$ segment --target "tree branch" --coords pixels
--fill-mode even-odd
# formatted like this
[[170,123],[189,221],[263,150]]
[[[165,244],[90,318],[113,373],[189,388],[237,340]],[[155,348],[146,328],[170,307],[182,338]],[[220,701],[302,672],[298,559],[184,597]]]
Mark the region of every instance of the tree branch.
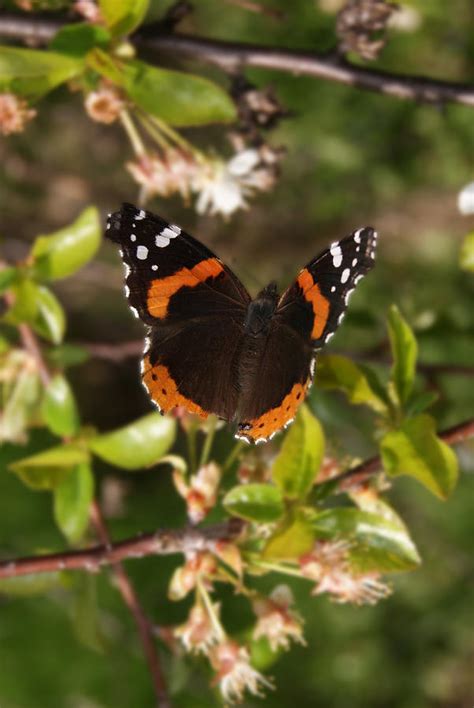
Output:
[[[175,58],[197,60],[217,66],[226,72],[237,72],[246,67],[251,67],[288,72],[298,75],[304,75],[369,90],[402,99],[435,103],[452,102],[474,107],[474,87],[454,82],[436,80],[426,77],[403,75],[354,65],[331,53],[326,55],[303,51],[236,42],[228,42],[160,31],[160,24],[153,27],[143,27],[131,37],[131,42],[139,49],[145,49],[154,53],[169,55]],[[29,43],[46,44],[66,22],[60,20],[29,17],[6,13],[0,19],[0,36]]]
[[[325,482],[330,481],[337,484],[338,491],[343,492],[355,489],[366,481],[381,469],[382,463],[380,456],[375,456],[344,472],[334,477],[322,481]],[[470,438],[474,437],[474,418],[459,424],[440,433],[439,436],[443,441],[450,445],[458,444]]]
[[243,529],[245,523],[235,518],[223,523],[199,529],[192,527],[177,529],[161,530],[112,544],[104,543],[82,550],[28,557],[0,562],[0,579],[38,573],[56,572],[64,570],[81,570],[89,572],[99,572],[102,567],[114,565],[126,559],[144,557],[150,555],[165,555],[206,551],[214,551],[217,543],[221,541],[233,541],[239,536]]

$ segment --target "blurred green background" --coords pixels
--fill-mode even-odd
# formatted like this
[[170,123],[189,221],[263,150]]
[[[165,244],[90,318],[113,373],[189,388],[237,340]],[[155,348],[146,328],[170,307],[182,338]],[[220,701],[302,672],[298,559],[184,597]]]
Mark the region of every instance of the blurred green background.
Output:
[[[474,224],[457,213],[456,194],[474,175],[474,112],[469,107],[419,105],[303,77],[253,70],[245,74],[259,86],[271,84],[291,115],[268,137],[272,144],[288,148],[278,188],[254,200],[249,211],[238,213],[229,223],[199,216],[176,200],[154,200],[148,206],[197,235],[231,265],[253,293],[273,278],[285,286],[296,271],[330,241],[363,224],[375,225],[381,235],[378,266],[353,298],[347,319],[329,349],[383,362],[387,350],[384,319],[388,304],[396,302],[417,333],[422,364],[474,365],[474,280],[457,266],[460,242]],[[288,708],[295,704],[331,708],[472,708],[474,700],[474,562],[474,447],[463,447],[460,485],[449,502],[439,503],[413,481],[398,480],[388,495],[410,528],[425,562],[417,572],[393,579],[394,594],[376,607],[357,608],[333,605],[325,597],[311,598],[303,581],[292,585],[306,623],[307,648],[297,647],[267,668],[278,688],[262,701],[249,700],[244,704]],[[105,574],[87,581],[84,595],[96,612],[88,612],[90,627],[81,622],[81,609],[66,592],[28,599],[0,599],[0,708],[126,708],[153,705],[150,682],[132,621]],[[7,259],[20,259],[37,233],[47,233],[71,221],[86,204],[96,203],[104,214],[137,197],[135,187],[122,166],[132,155],[120,127],[103,127],[88,120],[81,108],[81,98],[61,89],[40,104],[38,117],[24,134],[0,141],[0,230]],[[474,6],[470,0],[404,2],[412,12],[412,29],[391,29],[389,42],[376,66],[401,73],[417,73],[469,83],[474,81]],[[335,2],[268,0],[267,5],[284,11],[281,22],[225,2],[204,0],[183,24],[182,30],[214,37],[321,51],[333,47]],[[98,260],[55,288],[69,315],[69,342],[121,342],[141,338],[143,329],[131,316],[121,290],[122,271],[115,249],[105,243]],[[105,430],[118,426],[151,409],[138,377],[138,362],[133,357],[117,364],[94,358],[69,370],[85,421]],[[110,528],[114,540],[165,525],[178,526],[185,522],[184,509],[173,488],[167,467],[127,476],[103,464],[96,471],[109,497],[115,488],[123,497],[120,509],[111,509]],[[50,495],[32,492],[2,468],[0,546],[9,556],[65,547],[51,517]],[[315,390],[311,395],[336,454],[367,455],[373,452],[371,417],[346,405],[340,397]],[[190,603],[170,603],[166,598],[167,581],[179,558],[148,558],[126,564],[145,607],[158,626],[184,621]],[[429,370],[429,385],[440,395],[434,411],[442,429],[474,414],[473,376]],[[173,659],[162,652],[177,706],[195,708],[221,705],[217,695],[208,686],[205,662]],[[224,592],[224,623],[236,633],[252,624],[252,615],[245,601]],[[187,137],[199,144],[227,148],[223,130],[187,131]],[[3,467],[15,452],[7,444],[0,453]],[[33,434],[28,448],[44,446],[44,437]],[[220,74],[206,67],[203,72],[216,78]],[[165,4],[154,2],[155,17]]]

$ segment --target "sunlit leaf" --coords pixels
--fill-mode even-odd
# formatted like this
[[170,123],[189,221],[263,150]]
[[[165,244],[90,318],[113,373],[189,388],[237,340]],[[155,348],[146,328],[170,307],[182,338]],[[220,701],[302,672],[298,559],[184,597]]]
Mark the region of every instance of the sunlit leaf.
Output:
[[26,430],[37,409],[40,399],[41,387],[38,373],[26,364],[16,375],[12,385],[3,389],[3,409],[0,418],[0,441],[19,442],[24,442]]
[[217,122],[230,122],[236,118],[235,106],[226,91],[208,79],[191,74],[152,66],[140,61],[131,61],[124,68],[124,88],[137,105],[145,111],[172,125],[179,127],[204,125]]
[[34,330],[43,337],[55,344],[60,344],[64,336],[66,325],[66,320],[63,308],[53,293],[46,286],[40,285],[36,285],[36,295],[37,313],[31,324]]
[[391,572],[409,570],[419,564],[420,560],[417,550],[407,531],[405,526],[394,519],[387,519],[382,515],[351,508],[334,508],[322,512],[314,518],[313,527],[318,537],[325,539],[343,540],[348,543],[350,564],[356,569],[362,571],[368,571]]
[[61,374],[57,374],[51,380],[45,391],[42,407],[42,414],[45,422],[53,433],[59,436],[69,437],[77,433],[79,426],[79,417],[74,395],[66,379]]
[[111,36],[109,32],[102,26],[89,23],[76,23],[65,25],[59,30],[50,43],[50,48],[55,51],[73,57],[83,57],[92,49],[97,46],[105,47],[110,42]]
[[263,484],[253,483],[247,484],[239,485],[230,490],[224,498],[223,503],[227,511],[231,514],[247,520],[262,522],[262,523],[275,521],[282,516],[284,509],[283,501],[279,489],[269,484]]
[[377,381],[374,373],[362,366],[341,355],[322,355],[317,359],[316,385],[323,388],[341,390],[347,397],[350,403],[367,405],[378,413],[387,413],[387,401],[381,385]]
[[324,436],[320,423],[303,403],[299,410],[295,421],[286,435],[278,455],[273,465],[272,472],[272,478],[281,491],[283,496],[292,499],[303,499],[311,488],[317,476],[324,455]]
[[36,316],[38,311],[37,292],[37,285],[27,278],[23,278],[12,286],[13,299],[13,303],[4,316],[3,319],[6,323],[14,325],[24,322],[32,322]]
[[263,550],[263,558],[294,559],[310,551],[313,546],[316,535],[312,523],[303,510],[300,510],[294,514],[291,514],[275,531],[268,540]]
[[74,273],[82,267],[94,256],[101,242],[101,227],[98,212],[95,207],[89,207],[83,211],[79,217],[70,225],[50,235],[38,237],[33,246],[31,254],[35,260],[34,268],[37,276],[49,280],[64,278]]
[[71,79],[82,71],[84,65],[80,61],[55,52],[3,46],[0,49],[0,91],[9,91],[33,99],[37,99],[57,86]]
[[96,436],[89,441],[90,449],[105,461],[124,469],[133,470],[148,467],[159,462],[173,444],[176,432],[176,420],[170,417],[162,416],[157,412],[153,412],[124,427],[112,432]]
[[458,475],[458,464],[456,455],[453,450],[436,435],[436,427],[434,419],[425,414],[405,420],[397,430],[389,432],[381,440],[381,452],[384,468],[390,476],[405,474],[413,477],[422,483],[434,494],[442,499],[446,499],[452,491],[456,483]]
[[464,270],[471,272],[474,272],[474,232],[469,234],[465,237],[461,246],[459,258],[460,267]]
[[9,465],[9,469],[20,477],[27,486],[39,490],[51,490],[64,481],[76,466],[88,462],[89,456],[88,450],[77,444],[70,443],[54,447],[44,451],[19,460]]
[[0,271],[0,294],[2,294],[11,287],[11,286],[16,280],[18,276],[18,272],[17,268],[13,267],[3,267]]
[[393,360],[393,366],[391,372],[391,379],[401,405],[404,405],[408,399],[412,391],[415,377],[417,353],[417,343],[414,335],[411,329],[404,319],[395,305],[392,305],[389,311],[388,318],[388,330],[392,352]]
[[149,0],[99,0],[99,7],[108,27],[115,36],[129,34],[141,24],[148,10],[149,4]]
[[88,526],[90,505],[94,494],[94,478],[89,464],[84,463],[75,467],[67,477],[54,488],[54,517],[58,526],[71,543],[76,543],[81,540]]

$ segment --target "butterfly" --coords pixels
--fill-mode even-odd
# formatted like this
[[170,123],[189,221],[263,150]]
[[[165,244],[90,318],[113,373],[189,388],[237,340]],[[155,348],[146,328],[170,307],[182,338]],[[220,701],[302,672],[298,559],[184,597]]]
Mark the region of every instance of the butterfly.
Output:
[[125,290],[131,309],[149,328],[142,364],[142,378],[152,400],[165,414],[178,405],[204,418],[211,414],[238,425],[236,437],[255,443],[267,441],[278,431],[291,423],[313,379],[316,352],[331,338],[344,317],[350,296],[358,282],[374,265],[377,234],[371,227],[361,228],[330,246],[301,270],[292,284],[279,296],[275,282],[270,284],[253,299],[233,272],[207,247],[175,225],[150,212],[126,203],[108,218],[106,235],[120,246],[120,252],[126,268]]

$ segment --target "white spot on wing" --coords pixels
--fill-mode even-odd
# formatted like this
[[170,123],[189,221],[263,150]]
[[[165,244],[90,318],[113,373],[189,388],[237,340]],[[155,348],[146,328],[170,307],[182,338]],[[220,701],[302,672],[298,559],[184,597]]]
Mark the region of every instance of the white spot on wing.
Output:
[[338,320],[338,325],[341,324],[341,323],[344,318],[345,314],[344,312],[340,314]]
[[134,307],[130,305],[130,308],[133,314],[136,318],[139,318],[139,316],[138,312],[135,307]]
[[124,291],[127,298],[130,296],[130,287],[129,289],[128,285],[124,285]]
[[331,287],[331,291],[333,294],[336,290],[336,286],[334,285],[332,286]]
[[171,239],[175,238],[178,234],[172,229],[168,227],[166,227],[161,231],[161,236]]
[[154,264],[151,267],[152,270],[154,271],[158,270],[158,265]]
[[329,332],[325,338],[325,343],[329,342],[332,337],[334,336],[334,332]]
[[354,283],[356,286],[359,281],[363,279],[364,275],[360,274],[361,275],[356,276],[354,280]]
[[106,229],[107,230],[109,230],[111,226],[110,222],[107,222]]
[[146,259],[148,255],[148,249],[146,246],[140,245],[137,248],[136,255],[137,259],[142,260],[146,260]]
[[133,232],[130,236],[130,240],[133,242],[135,242],[137,237],[136,236]]
[[354,289],[349,289],[351,290],[348,290],[345,296],[345,301],[346,307],[348,304],[351,296],[354,291]]
[[345,284],[344,283],[349,279],[350,275],[350,270],[349,268],[345,268],[341,276],[341,283]]
[[358,229],[354,234],[354,240],[356,243],[360,243],[361,242],[361,238],[360,236],[363,230],[364,229]]
[[171,240],[167,237],[160,234],[157,234],[155,238],[155,243],[157,247],[162,248],[163,248],[169,245],[170,241]]
[[178,235],[181,233],[181,228],[178,226],[174,224],[170,224],[169,227],[172,230]]
[[333,264],[336,269],[341,265],[343,256],[342,255],[342,251],[339,242],[333,242],[330,247],[330,253],[333,259]]
[[146,212],[143,210],[139,210],[138,214],[135,217],[135,221],[141,220],[145,218],[146,216]]
[[357,264],[358,259],[356,258],[355,257],[352,261],[352,267],[355,267]]

